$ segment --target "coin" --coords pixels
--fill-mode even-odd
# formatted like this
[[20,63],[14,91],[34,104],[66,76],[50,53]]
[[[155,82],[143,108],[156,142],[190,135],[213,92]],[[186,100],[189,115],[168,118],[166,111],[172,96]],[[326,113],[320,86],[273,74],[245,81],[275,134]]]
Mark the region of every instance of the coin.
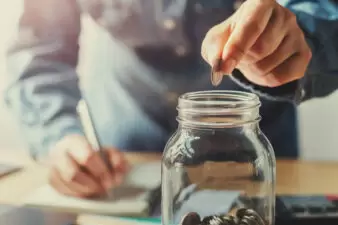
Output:
[[261,225],[259,224],[254,220],[250,220],[249,218],[245,217],[246,218],[242,218],[239,222],[238,224],[241,225]]
[[190,212],[188,213],[183,217],[181,221],[181,225],[199,225],[201,223],[201,219],[199,215],[195,212]]
[[214,65],[212,65],[210,76],[211,78],[211,82],[213,86],[218,86],[221,82],[223,77],[223,73],[221,72],[220,72],[222,60],[220,59],[218,59]]
[[236,216],[240,219],[242,219],[246,214],[247,209],[245,208],[241,208],[236,211]]
[[[250,225],[252,224],[259,225],[264,225],[265,223],[261,216],[254,210],[252,209],[241,208],[237,210],[236,215],[239,218],[240,222],[244,219],[248,220],[252,223],[248,224]],[[253,223],[250,221],[254,221],[256,223]],[[244,222],[243,223],[244,225]]]
[[224,222],[223,224],[226,225],[236,225],[237,223],[237,221],[235,217],[231,215],[229,216],[223,216],[222,218]]
[[246,212],[246,216],[251,216],[256,220],[258,225],[264,225],[265,223],[263,219],[255,210],[251,209],[247,209]]
[[210,222],[213,218],[213,216],[207,216],[205,217],[204,217],[202,221],[202,225],[206,225],[210,224]]
[[205,225],[223,225],[223,221],[222,217],[214,215],[215,216],[208,216],[204,218],[203,217],[202,224]]
[[212,85],[216,87],[217,86],[222,82],[223,75],[221,74],[223,73],[212,71],[211,74],[211,81]]

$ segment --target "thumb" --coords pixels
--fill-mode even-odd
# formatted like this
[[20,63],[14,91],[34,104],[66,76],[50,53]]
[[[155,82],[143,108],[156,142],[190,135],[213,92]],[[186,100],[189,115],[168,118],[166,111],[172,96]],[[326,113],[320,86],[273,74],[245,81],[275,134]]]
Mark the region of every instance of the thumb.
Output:
[[217,71],[221,70],[221,66],[220,62],[222,61],[223,48],[225,44],[228,40],[230,35],[231,28],[230,24],[226,21],[224,21],[224,22],[220,24],[215,26],[211,29],[209,30],[204,39],[202,43],[202,56],[207,63]]

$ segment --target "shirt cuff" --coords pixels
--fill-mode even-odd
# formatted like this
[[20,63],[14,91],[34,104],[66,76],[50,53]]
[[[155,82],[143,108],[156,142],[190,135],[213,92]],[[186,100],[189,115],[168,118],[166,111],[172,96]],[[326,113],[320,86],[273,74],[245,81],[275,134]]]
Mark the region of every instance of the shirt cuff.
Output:
[[49,131],[47,135],[46,132],[44,135],[40,134],[42,136],[41,138],[37,137],[37,139],[38,143],[30,143],[30,149],[31,157],[36,161],[41,162],[45,162],[49,160],[50,151],[60,140],[66,136],[75,134],[84,135],[82,128],[76,124],[77,125],[61,128],[57,133],[58,128],[55,128],[55,132],[51,131]]
[[239,70],[235,69],[230,77],[233,81],[242,87],[256,94],[260,97],[264,98],[268,100],[290,102],[295,104],[299,104],[303,98],[304,92],[302,88],[303,86],[303,80],[298,80],[276,87],[273,88],[261,86],[254,84],[245,77]]

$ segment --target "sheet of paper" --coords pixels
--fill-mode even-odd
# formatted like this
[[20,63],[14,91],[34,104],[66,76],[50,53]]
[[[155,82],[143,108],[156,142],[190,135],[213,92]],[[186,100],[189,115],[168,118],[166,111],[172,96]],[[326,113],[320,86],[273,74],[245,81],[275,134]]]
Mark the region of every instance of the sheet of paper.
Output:
[[140,164],[133,166],[123,185],[117,188],[112,191],[113,197],[110,199],[83,199],[66,196],[59,193],[47,184],[41,187],[29,196],[24,202],[27,205],[50,207],[54,207],[65,210],[75,212],[115,215],[135,216],[147,214],[147,211],[149,207],[148,203],[149,191],[158,187],[161,183],[160,162]]
[[145,219],[126,218],[122,218],[109,216],[97,215],[87,214],[85,215],[79,215],[77,219],[76,224],[81,225],[113,225],[111,224],[118,225],[160,225],[162,221],[155,220],[151,218],[150,219],[144,218]]

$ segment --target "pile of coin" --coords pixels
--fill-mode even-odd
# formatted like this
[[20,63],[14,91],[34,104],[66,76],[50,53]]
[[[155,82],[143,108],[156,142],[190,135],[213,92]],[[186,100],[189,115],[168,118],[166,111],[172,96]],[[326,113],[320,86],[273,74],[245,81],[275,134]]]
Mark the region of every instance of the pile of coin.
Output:
[[198,213],[192,212],[189,213],[184,216],[182,220],[180,225],[266,225],[266,224],[262,218],[255,210],[251,209],[241,208],[242,209],[238,209],[235,216],[229,215],[216,215],[204,217],[202,220]]

